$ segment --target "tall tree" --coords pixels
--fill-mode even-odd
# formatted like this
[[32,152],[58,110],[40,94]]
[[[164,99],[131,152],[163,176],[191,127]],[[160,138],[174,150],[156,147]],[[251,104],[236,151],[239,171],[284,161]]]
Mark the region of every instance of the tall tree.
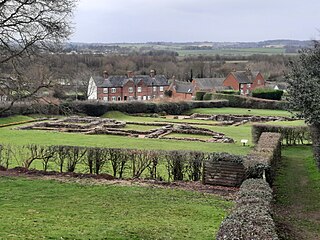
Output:
[[300,116],[303,117],[310,126],[315,157],[320,170],[320,42],[315,40],[312,47],[301,50],[299,56],[295,61],[290,62],[290,71],[287,76],[289,85],[289,105],[291,110],[298,111]]
[[30,63],[35,62],[39,59],[37,56],[47,51],[54,51],[59,44],[67,39],[71,33],[71,22],[72,13],[76,5],[77,1],[71,0],[0,0],[0,70],[4,67],[12,69],[10,76],[0,77],[0,85],[11,100],[11,105],[15,102],[32,97],[41,89],[50,85],[51,81],[47,80],[36,84],[27,82],[31,79],[26,79],[25,73],[26,65],[30,67]]

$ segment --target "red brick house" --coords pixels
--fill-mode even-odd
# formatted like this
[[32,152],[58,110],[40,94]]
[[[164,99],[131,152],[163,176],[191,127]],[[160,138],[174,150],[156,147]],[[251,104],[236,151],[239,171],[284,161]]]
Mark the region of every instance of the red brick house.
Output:
[[127,76],[111,76],[105,75],[105,78],[99,77],[91,77],[89,81],[88,88],[88,99],[91,100],[116,101],[131,101],[135,100],[142,101],[155,99],[164,97],[164,92],[168,89],[169,85],[168,81],[165,76],[161,75],[156,75],[155,71],[151,70],[149,75],[134,75],[133,72],[128,72]]
[[217,92],[215,91],[230,89],[230,87],[227,87],[223,86],[223,81],[224,83],[225,78],[194,78],[192,81],[192,83],[195,87],[195,91],[198,92],[198,91],[205,92]]
[[223,86],[230,87],[234,90],[239,90],[241,95],[249,95],[251,91],[257,88],[260,88],[265,86],[265,81],[261,73],[259,72],[253,72],[249,70],[245,71],[234,71],[228,74],[226,78],[223,82]]
[[178,81],[174,79],[173,79],[171,84],[170,85],[168,91],[169,89],[172,93],[172,95],[171,97],[176,100],[192,100],[194,95],[195,95],[195,87],[193,83],[189,82]]

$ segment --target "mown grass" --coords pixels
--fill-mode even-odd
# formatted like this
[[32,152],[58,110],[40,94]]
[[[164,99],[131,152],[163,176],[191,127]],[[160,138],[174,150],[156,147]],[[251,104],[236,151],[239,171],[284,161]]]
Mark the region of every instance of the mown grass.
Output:
[[27,116],[17,115],[19,116],[12,116],[8,117],[0,118],[0,125],[5,124],[13,123],[17,122],[21,122],[26,121],[33,120],[33,118],[28,116]]
[[280,235],[285,239],[320,239],[320,224],[319,220],[320,212],[320,172],[317,168],[313,157],[311,147],[303,146],[298,147],[287,147],[283,149],[283,158],[282,163],[277,173],[275,184],[275,192],[276,200],[275,204],[276,208],[276,220],[280,226],[285,225],[289,231],[287,232],[280,229]]
[[286,126],[306,126],[306,124],[304,120],[296,120],[294,121],[276,121],[268,122],[265,124],[271,125]]
[[165,136],[166,137],[181,138],[195,138],[204,140],[208,140],[212,138],[211,136],[206,135],[192,134],[176,133],[172,133]]
[[187,191],[146,187],[123,186],[89,185],[42,180],[28,180],[20,178],[0,177],[0,233],[1,239],[213,239],[221,222],[234,203],[224,201],[216,196]]
[[27,144],[48,145],[60,145],[81,146],[85,146],[113,148],[147,149],[162,150],[185,150],[185,149],[198,151],[211,152],[217,152],[226,151],[234,154],[245,155],[250,151],[251,147],[244,147],[239,144],[208,143],[198,143],[185,141],[158,139],[144,139],[110,135],[88,135],[76,133],[66,133],[49,131],[29,130],[16,130],[11,127],[9,128],[0,128],[0,133],[1,139],[0,144],[27,145]]
[[193,109],[187,112],[189,114],[195,113],[208,114],[233,114],[248,115],[267,116],[274,116],[291,117],[292,115],[290,112],[282,110],[278,110],[260,109],[256,109],[236,108],[232,108],[226,107],[228,108],[201,108]]

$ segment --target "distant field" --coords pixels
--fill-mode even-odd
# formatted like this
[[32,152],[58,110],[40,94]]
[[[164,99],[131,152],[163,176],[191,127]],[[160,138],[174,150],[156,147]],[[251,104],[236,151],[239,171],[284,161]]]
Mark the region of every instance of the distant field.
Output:
[[29,180],[17,178],[0,177],[0,203],[1,207],[0,216],[0,239],[114,239],[213,239],[223,218],[227,215],[233,205],[231,201],[226,201],[216,196],[188,191],[145,187],[108,185],[102,186],[87,184],[64,183],[55,181],[41,180]]
[[219,55],[231,55],[229,56],[236,55],[240,55],[244,56],[256,54],[264,54],[268,55],[279,54],[284,54],[286,49],[282,48],[242,48],[240,49],[223,49],[203,50],[177,50],[178,54],[183,57],[185,56],[200,55],[206,55],[213,56],[218,54]]

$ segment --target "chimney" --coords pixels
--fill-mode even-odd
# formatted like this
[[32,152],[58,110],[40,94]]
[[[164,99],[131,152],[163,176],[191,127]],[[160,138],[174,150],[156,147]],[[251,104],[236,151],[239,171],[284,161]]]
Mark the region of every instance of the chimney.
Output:
[[154,70],[150,70],[150,77],[154,78],[156,74],[156,71]]
[[127,76],[128,78],[132,78],[134,76],[134,72],[132,71],[127,71]]
[[106,80],[109,76],[108,71],[104,71],[103,74],[103,75]]

